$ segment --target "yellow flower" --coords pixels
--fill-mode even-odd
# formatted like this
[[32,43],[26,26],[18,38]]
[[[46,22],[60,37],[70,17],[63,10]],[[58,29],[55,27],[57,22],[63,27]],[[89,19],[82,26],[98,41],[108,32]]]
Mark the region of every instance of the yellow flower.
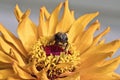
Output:
[[[102,38],[102,37],[107,34],[110,30],[110,26],[102,32],[96,36],[94,36],[95,31],[99,29],[100,29],[100,24],[98,20],[97,20],[86,29],[85,29],[88,23],[92,20],[100,13],[97,13],[99,12],[86,14],[82,16],[77,19],[74,18],[74,11],[70,11],[69,8],[68,4],[68,0],[67,0],[63,3],[65,4],[61,3],[53,10],[54,11],[50,14],[45,7],[40,8],[40,12],[39,25],[38,26],[33,23],[29,18],[30,12],[30,10],[27,10],[24,14],[19,8],[17,4],[14,10],[15,14],[15,15],[19,23],[18,26],[17,30],[18,36],[19,38],[16,37],[10,32],[1,24],[0,25],[0,75],[0,79],[5,80],[68,80],[66,79],[73,80],[120,80],[120,75],[114,72],[120,63],[120,56],[119,56],[115,58],[111,58],[112,55],[116,52],[119,47],[120,49],[120,40],[115,40],[111,42],[107,43],[106,44]],[[60,19],[59,14],[62,7],[63,6],[64,7],[64,11],[62,16]],[[106,58],[111,57],[108,59]]]

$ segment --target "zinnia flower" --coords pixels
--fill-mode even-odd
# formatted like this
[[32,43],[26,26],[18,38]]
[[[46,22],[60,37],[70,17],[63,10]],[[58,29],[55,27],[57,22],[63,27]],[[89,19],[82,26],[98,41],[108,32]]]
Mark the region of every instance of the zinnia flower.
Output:
[[[92,20],[99,14],[98,12],[86,14],[82,16],[77,19],[74,18],[74,12],[69,10],[68,1],[69,0],[67,0],[63,3],[65,4],[61,3],[53,10],[54,11],[50,14],[44,6],[40,10],[40,15],[39,22],[38,26],[33,23],[29,18],[30,12],[30,10],[27,10],[24,14],[19,8],[17,4],[14,10],[14,12],[19,24],[17,29],[18,37],[15,36],[9,31],[1,24],[0,25],[0,75],[0,79],[5,80],[68,80],[66,79],[73,80],[120,80],[120,75],[114,72],[120,63],[120,56],[119,56],[115,58],[111,58],[113,54],[117,51],[118,48],[120,48],[120,40],[115,40],[111,42],[106,43],[103,41],[105,41],[102,37],[107,34],[110,30],[110,27],[109,27],[99,34],[95,36],[94,35],[95,31],[99,29],[100,29],[100,24],[98,20],[97,20],[93,23],[87,28],[86,27],[88,23]],[[58,17],[62,6],[64,7],[64,9],[62,17]],[[110,57],[109,59],[107,58]]]

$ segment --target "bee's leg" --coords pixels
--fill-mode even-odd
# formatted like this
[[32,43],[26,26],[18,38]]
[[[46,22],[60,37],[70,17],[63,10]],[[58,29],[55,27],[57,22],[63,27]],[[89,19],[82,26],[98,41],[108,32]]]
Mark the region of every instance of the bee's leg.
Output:
[[68,41],[65,45],[65,47],[64,51],[68,51],[69,46],[68,43]]
[[51,42],[50,40],[48,44],[51,45],[51,43],[53,43],[52,39]]
[[58,45],[60,43],[57,41],[55,41],[55,45]]
[[48,45],[52,45],[55,41],[54,42],[54,37],[53,37],[49,39]]

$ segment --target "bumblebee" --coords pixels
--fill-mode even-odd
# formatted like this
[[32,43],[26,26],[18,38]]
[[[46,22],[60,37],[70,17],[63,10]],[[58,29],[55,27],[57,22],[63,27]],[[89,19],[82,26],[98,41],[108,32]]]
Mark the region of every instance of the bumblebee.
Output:
[[60,45],[60,46],[64,47],[64,49],[65,51],[68,45],[68,39],[67,34],[62,32],[57,32],[59,33],[56,33],[54,37],[55,43],[56,45]]

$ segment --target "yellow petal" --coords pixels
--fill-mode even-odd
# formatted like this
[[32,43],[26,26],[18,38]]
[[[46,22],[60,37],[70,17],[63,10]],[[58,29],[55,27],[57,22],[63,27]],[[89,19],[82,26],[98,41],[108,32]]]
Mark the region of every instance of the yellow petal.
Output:
[[43,80],[49,80],[47,77],[47,73],[45,69],[41,70],[37,75],[37,78]]
[[45,8],[43,6],[40,10],[40,14],[39,21],[38,31],[39,37],[42,36],[48,36],[48,23],[45,18]]
[[13,70],[11,69],[2,69],[4,70],[0,70],[0,80],[6,80],[9,76],[13,76],[14,74]]
[[20,77],[15,75],[16,76],[11,76],[6,79],[8,80],[22,80]]
[[104,61],[103,65],[106,65],[111,63],[117,60],[120,61],[120,56],[116,56],[118,57],[108,60]]
[[[10,53],[10,49],[15,47],[10,44],[8,44],[0,35],[0,46],[4,52],[9,53]],[[11,46],[10,47],[10,45],[11,45]]]
[[[12,65],[9,63],[5,63],[0,61],[0,70],[4,69],[8,69],[12,68]],[[12,62],[11,61],[11,63],[12,63]]]
[[118,66],[119,66],[120,62],[120,56],[111,60],[108,60],[103,63],[100,64],[100,65],[93,67],[89,66],[91,67],[86,67],[86,69],[81,69],[81,71],[80,69],[81,73],[92,74],[97,74],[95,75],[99,74],[103,74],[102,75],[106,74],[113,73]]
[[[105,39],[104,39],[100,41],[99,40],[98,45],[100,45],[105,43]],[[93,41],[93,43],[94,43],[94,42]],[[93,46],[93,45],[92,44],[92,46]]]
[[83,25],[81,27],[82,32],[83,31],[89,22],[94,19],[98,14],[99,16],[99,12],[95,12],[95,13],[86,14],[82,16],[79,18],[78,18],[77,22],[78,20],[79,24]]
[[80,37],[82,35],[83,31],[89,22],[99,14],[97,11],[96,13],[94,13],[86,14],[77,19],[72,25],[70,29],[68,35],[69,33],[70,41],[70,42],[74,42],[74,41],[78,35]]
[[[97,21],[91,25],[88,29],[89,30],[86,30],[82,36],[77,38],[75,42],[75,45],[78,51],[79,50],[81,53],[91,46],[91,44],[92,44],[95,31],[99,29],[100,27],[100,23]],[[84,47],[83,48],[83,46],[84,46]]]
[[12,58],[12,57],[0,50],[0,62],[7,63],[11,63],[16,60]]
[[106,53],[102,52],[104,53],[96,53],[93,55],[92,55],[89,57],[83,62],[82,63],[80,66],[81,69],[84,70],[84,68],[93,67],[101,64],[99,63],[105,60],[105,59],[112,56],[113,52]]
[[[27,10],[23,15],[22,11],[20,10],[18,5],[16,5],[15,9],[14,9],[14,13],[15,13],[16,18],[17,18],[18,22],[21,22],[19,23],[19,27],[18,27],[18,34],[25,48],[28,52],[29,48],[28,48],[28,45],[30,40],[28,41],[28,44],[27,43],[25,40],[23,40],[23,35],[26,35],[24,36],[25,39],[30,39],[30,38],[32,39],[33,37],[35,41],[37,37],[37,28],[36,28],[36,25],[28,17],[30,13],[30,10]],[[31,34],[30,35],[28,35],[29,32],[31,32]],[[20,35],[20,33],[23,33]],[[25,27],[28,26],[28,27]],[[21,31],[21,30],[23,30]],[[28,31],[30,31],[28,32]],[[30,37],[28,38],[28,37]],[[34,42],[33,40],[32,40]],[[21,27],[20,27],[21,26]],[[32,35],[31,35],[32,34]],[[31,35],[31,36],[30,36]],[[31,37],[32,37],[32,38]],[[31,42],[30,42],[31,43]]]
[[51,14],[47,11],[46,7],[43,7],[44,11],[44,14],[47,20],[49,19],[50,15]]
[[[25,64],[21,56],[14,46],[13,45],[6,42],[5,41],[0,35],[0,46],[2,49],[6,54],[6,55],[10,55],[8,56],[10,57],[17,60],[20,65],[25,65]],[[12,53],[11,51],[12,49]],[[2,55],[2,52],[1,53]]]
[[[8,41],[10,43],[11,43],[20,51],[21,55],[24,55],[22,56],[27,57],[26,51],[24,49],[22,44],[18,38],[17,38],[10,32],[4,27],[0,24],[0,31],[3,35],[3,36],[7,42]],[[6,47],[7,47],[7,46],[6,45]]]
[[112,75],[115,79],[116,77],[116,80],[120,79],[120,74],[114,73],[113,71]]
[[110,42],[106,44],[103,44],[96,46],[90,48],[80,56],[82,61],[83,60],[84,60],[90,56],[95,54],[96,53],[101,53],[99,52],[104,53],[106,53],[113,52],[113,53],[117,51],[118,48],[120,48],[120,40],[116,40],[111,42]]
[[74,18],[71,13],[69,9],[68,2],[68,0],[66,0],[64,4],[64,11],[62,17],[62,18],[56,27],[56,33],[59,32],[68,32],[68,31],[70,28],[74,20]]
[[76,74],[73,74],[64,78],[59,78],[56,80],[82,80],[80,78],[80,74],[78,73],[74,73]]
[[11,53],[15,56],[14,57],[17,61],[20,66],[25,66],[25,63],[23,59],[25,58],[21,58],[23,57],[11,49]]
[[110,27],[109,27],[106,29],[101,33],[95,37],[93,41],[92,46],[96,45],[101,38],[102,37],[107,34],[110,30]]
[[90,72],[97,73],[106,74],[112,72],[114,72],[117,67],[118,67],[120,63],[120,58],[119,60],[115,60],[112,62],[106,65],[104,65],[100,67],[94,69]]
[[23,14],[20,9],[18,5],[16,4],[15,8],[14,9],[14,13],[16,17],[16,18],[18,21],[19,23],[21,20],[21,18]]
[[72,17],[73,15],[74,20],[75,20],[74,13],[73,9],[71,12]]
[[70,29],[70,31],[68,33],[68,40],[70,44],[71,42],[71,44],[75,42],[77,36],[81,37],[82,36],[78,34],[80,34],[80,31],[81,27],[78,27],[83,25],[79,24],[78,26],[76,25],[77,21],[75,21]]
[[30,13],[30,9],[29,11],[28,9],[22,17],[22,21],[19,23],[17,31],[18,33],[18,35],[23,45],[27,52],[28,51],[29,51],[32,45],[36,42],[37,38],[37,31],[36,26],[28,17]]
[[33,62],[24,67],[25,70],[26,68],[28,72],[29,70],[29,72],[34,74],[35,76],[36,74],[37,79],[44,80],[48,80],[47,75],[47,69],[45,68],[40,71],[39,72],[36,68],[36,61],[34,60]]
[[59,13],[62,6],[62,3],[60,3],[54,10],[52,13],[50,17],[49,24],[49,33],[47,34],[54,35],[55,34],[55,30],[57,29],[55,29],[58,22]]
[[85,74],[80,77],[84,80],[119,80],[120,78],[116,77],[115,77],[111,74],[112,75],[106,74],[101,74],[91,73],[87,73],[89,74]]
[[32,77],[30,73],[28,73],[15,63],[13,64],[13,68],[16,74],[19,75],[20,78],[25,79],[34,79],[36,78]]

